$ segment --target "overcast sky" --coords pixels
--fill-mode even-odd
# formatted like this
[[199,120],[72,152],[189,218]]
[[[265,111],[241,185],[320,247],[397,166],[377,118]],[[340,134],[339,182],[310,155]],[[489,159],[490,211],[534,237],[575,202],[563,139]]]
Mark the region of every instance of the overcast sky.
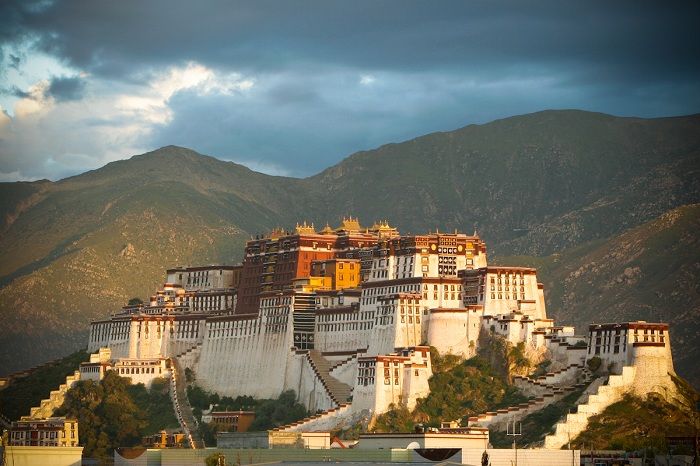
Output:
[[212,2],[3,0],[0,4],[0,181],[58,179],[172,143],[272,174],[308,176],[328,167],[355,151],[517,114],[553,108],[576,108],[629,116],[657,117],[700,112],[700,2],[594,1],[463,1],[355,0]]

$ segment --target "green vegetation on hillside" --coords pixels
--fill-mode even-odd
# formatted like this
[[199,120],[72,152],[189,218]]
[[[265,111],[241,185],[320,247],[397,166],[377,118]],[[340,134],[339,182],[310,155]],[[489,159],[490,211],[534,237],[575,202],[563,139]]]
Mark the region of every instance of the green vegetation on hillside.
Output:
[[420,423],[429,426],[439,426],[441,421],[461,420],[466,422],[466,417],[524,402],[528,400],[514,387],[508,384],[506,375],[500,373],[480,355],[464,361],[456,355],[441,355],[431,347],[431,356],[433,375],[429,381],[430,393],[426,398],[418,400],[416,408],[411,412],[404,407],[397,407],[377,417],[373,430],[380,432],[401,432],[412,431],[415,424]]
[[128,379],[120,377],[113,371],[108,371],[103,380],[98,383],[91,381],[80,381],[67,394],[64,404],[54,414],[78,419],[80,445],[84,446],[83,456],[105,459],[110,457],[114,448],[124,446],[135,446],[140,444],[143,436],[155,433],[163,429],[179,427],[167,392],[168,385],[166,380],[155,380],[153,389],[149,391],[141,384],[131,385]]
[[30,408],[39,406],[42,399],[47,399],[51,391],[56,389],[65,382],[66,377],[78,369],[80,363],[89,360],[89,353],[82,351],[78,351],[57,361],[35,369],[27,376],[15,380],[6,388],[0,391],[0,413],[11,420],[17,420],[22,416],[29,415]]
[[[283,391],[277,399],[258,399],[248,396],[239,396],[235,398],[225,396],[221,397],[217,394],[209,392],[196,385],[192,385],[187,387],[187,395],[194,415],[201,420],[202,411],[207,409],[213,404],[217,410],[246,410],[255,412],[256,418],[248,431],[265,431],[300,420],[309,415],[305,407],[296,401],[296,393],[292,390]],[[216,428],[203,422],[199,427],[206,444],[211,446],[215,445]]]
[[[587,430],[572,441],[572,448],[603,450],[617,450],[636,451],[648,449],[656,453],[665,453],[669,451],[666,436],[694,436],[698,433],[693,418],[699,415],[695,410],[669,403],[652,393],[645,399],[628,395],[618,402],[613,404],[600,414],[591,418]],[[675,454],[693,454],[674,449]]]

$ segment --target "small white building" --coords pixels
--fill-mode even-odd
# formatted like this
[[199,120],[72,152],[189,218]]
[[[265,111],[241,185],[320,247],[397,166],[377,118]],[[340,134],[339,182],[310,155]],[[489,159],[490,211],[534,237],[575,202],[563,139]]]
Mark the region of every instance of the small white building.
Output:
[[587,352],[587,358],[600,357],[603,368],[614,374],[621,374],[625,366],[633,366],[635,375],[632,387],[633,391],[639,394],[645,394],[652,391],[663,394],[675,393],[676,389],[670,376],[675,374],[672,357],[668,323],[650,323],[643,321],[621,323],[593,324],[589,326],[589,342]]
[[518,310],[535,319],[547,319],[543,285],[537,281],[536,269],[525,267],[488,266],[472,270],[461,270],[459,275],[463,282],[463,292],[462,297],[464,305],[482,305],[484,310],[484,315],[500,315],[507,314],[514,310]]
[[161,358],[151,359],[131,359],[123,358],[117,360],[114,364],[113,370],[122,377],[130,378],[132,384],[142,383],[149,389],[154,379],[166,377],[170,377],[170,370],[167,366],[166,359]]
[[353,394],[353,409],[357,412],[366,409],[374,413],[381,413],[386,411],[392,403],[396,406],[405,406],[410,410],[414,409],[418,398],[426,397],[430,393],[428,381],[432,375],[429,347],[425,346],[418,346],[395,354],[362,357],[358,357],[358,367],[357,378]]
[[111,349],[109,348],[101,347],[97,352],[90,355],[89,362],[82,362],[79,367],[80,375],[80,380],[91,380],[98,382],[103,379],[107,371],[112,369],[111,356]]

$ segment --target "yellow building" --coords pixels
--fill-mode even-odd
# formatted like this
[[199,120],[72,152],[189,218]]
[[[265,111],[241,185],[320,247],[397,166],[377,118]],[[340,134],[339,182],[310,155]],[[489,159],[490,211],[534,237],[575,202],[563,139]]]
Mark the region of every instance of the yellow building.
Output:
[[360,270],[361,264],[359,259],[334,258],[326,260],[313,261],[311,265],[311,274],[312,278],[320,277],[324,278],[323,282],[327,289],[339,290],[349,288],[356,288],[360,285],[361,275]]
[[33,420],[22,420],[13,422],[8,434],[8,445],[13,446],[37,446],[74,447],[78,446],[79,441],[78,436],[78,422],[74,419],[68,419],[64,417],[52,417],[52,418]]

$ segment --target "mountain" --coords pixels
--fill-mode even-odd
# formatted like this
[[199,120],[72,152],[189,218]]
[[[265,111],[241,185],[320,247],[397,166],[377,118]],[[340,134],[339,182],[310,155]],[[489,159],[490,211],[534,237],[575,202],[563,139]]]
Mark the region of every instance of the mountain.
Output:
[[[407,234],[439,228],[469,231],[476,227],[487,242],[492,257],[511,255],[541,256],[545,262],[557,252],[561,261],[581,258],[579,248],[603,245],[677,207],[700,202],[700,116],[654,119],[622,118],[580,111],[547,111],[425,136],[353,155],[315,176],[302,179],[269,176],[183,148],[169,146],[57,182],[0,183],[0,317],[4,323],[0,345],[0,371],[7,373],[68,352],[84,345],[89,321],[113,311],[133,296],[147,297],[163,279],[163,269],[177,265],[238,262],[247,238],[276,226],[290,227],[302,220],[333,224],[349,213],[367,223],[386,218]],[[678,291],[690,302],[699,302],[686,288]],[[672,258],[659,256],[665,267],[673,268]],[[693,340],[677,345],[682,352]],[[591,315],[604,316],[595,308]]]
[[620,118],[602,114],[577,111],[548,111],[508,118],[483,125],[472,125],[452,132],[432,134],[399,144],[390,144],[371,151],[357,153],[307,181],[323,186],[327,194],[322,213],[331,219],[343,212],[354,212],[362,218],[387,218],[398,223],[402,231],[420,232],[429,228],[470,230],[477,227],[486,239],[491,251],[500,254],[527,253],[533,255],[545,255],[592,239],[603,238],[649,220],[674,207],[696,201],[700,192],[700,116],[654,119]]
[[700,348],[697,343],[700,330],[700,233],[700,203],[673,209],[651,221],[604,240],[598,240],[546,257],[501,257],[495,262],[527,264],[536,267],[547,292],[548,313],[557,320],[574,324],[581,333],[586,333],[588,323],[614,322],[635,319],[669,323],[675,367],[680,374],[697,385],[700,380],[700,368],[696,363],[700,357]]

